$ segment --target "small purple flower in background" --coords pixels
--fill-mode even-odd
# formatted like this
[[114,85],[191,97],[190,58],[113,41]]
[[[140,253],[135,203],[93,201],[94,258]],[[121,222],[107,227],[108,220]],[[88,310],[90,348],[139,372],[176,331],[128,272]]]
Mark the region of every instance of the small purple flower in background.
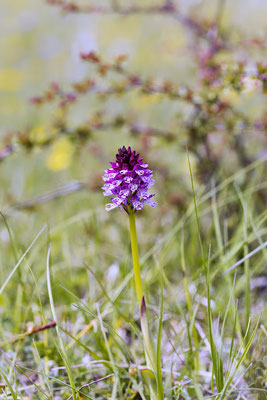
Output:
[[148,164],[144,163],[142,158],[128,147],[128,148],[128,149],[124,146],[118,150],[115,162],[111,162],[111,168],[107,169],[103,177],[105,183],[102,188],[104,192],[104,196],[112,196],[111,199],[112,203],[106,204],[106,210],[108,211],[117,207],[122,211],[123,209],[127,212],[132,211],[141,210],[145,203],[153,207],[154,207],[158,204],[152,200],[153,194],[148,194],[148,188],[154,185],[153,175],[152,171],[147,168]]

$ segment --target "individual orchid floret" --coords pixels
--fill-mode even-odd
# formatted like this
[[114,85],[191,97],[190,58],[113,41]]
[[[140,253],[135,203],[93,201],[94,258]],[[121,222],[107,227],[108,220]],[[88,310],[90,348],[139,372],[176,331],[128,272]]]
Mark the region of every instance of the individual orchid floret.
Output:
[[148,189],[155,183],[152,178],[153,174],[151,170],[148,169],[148,164],[144,163],[142,158],[128,147],[128,148],[128,149],[124,146],[118,150],[118,154],[116,154],[116,161],[110,163],[112,167],[105,171],[103,178],[105,183],[102,188],[104,192],[104,196],[112,196],[111,199],[112,202],[106,205],[106,210],[108,211],[117,207],[122,211],[123,209],[127,212],[141,210],[145,203],[153,207],[154,207],[158,204],[152,200],[153,194],[148,194]]

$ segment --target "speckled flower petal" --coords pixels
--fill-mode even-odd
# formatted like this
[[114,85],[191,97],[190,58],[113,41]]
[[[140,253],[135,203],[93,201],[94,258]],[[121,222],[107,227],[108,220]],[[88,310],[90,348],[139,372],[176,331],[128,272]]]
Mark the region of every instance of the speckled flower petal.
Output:
[[148,204],[152,207],[156,207],[157,203],[151,199],[154,195],[148,193],[148,188],[154,185],[153,175],[152,171],[148,169],[148,164],[143,162],[143,158],[139,158],[139,155],[129,147],[127,148],[124,146],[118,150],[115,162],[111,162],[111,168],[107,169],[103,176],[104,186],[102,187],[104,196],[112,196],[111,199],[112,203],[106,204],[106,210],[109,211],[117,207],[122,211],[124,209],[128,211],[130,207],[134,211],[142,209],[144,204]]

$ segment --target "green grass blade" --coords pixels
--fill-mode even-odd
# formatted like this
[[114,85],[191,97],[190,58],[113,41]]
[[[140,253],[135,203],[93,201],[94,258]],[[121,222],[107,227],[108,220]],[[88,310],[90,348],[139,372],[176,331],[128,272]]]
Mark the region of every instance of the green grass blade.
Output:
[[[59,340],[62,357],[65,367],[66,367],[69,379],[72,389],[72,395],[74,400],[78,400],[79,396],[79,394],[77,398],[77,390],[75,386],[74,380],[72,376],[71,370],[68,359],[63,342],[59,329],[57,324],[56,329],[56,330]],[[50,266],[49,266],[51,247],[51,242],[49,245],[47,256],[47,280],[48,292],[50,304],[51,309],[54,321],[58,322],[56,312],[55,310],[51,284],[50,273]]]
[[219,400],[222,400],[226,398],[225,396],[227,395],[227,398],[230,394],[234,389],[234,388],[227,393],[228,390],[236,374],[236,373],[245,359],[251,346],[252,342],[257,331],[260,320],[260,317],[259,317],[254,329],[249,339],[245,341],[244,349],[243,352],[240,357],[236,356],[239,360],[233,363],[233,369],[231,373],[225,383],[220,395]]
[[163,400],[164,398],[164,393],[162,377],[161,358],[161,341],[162,335],[163,315],[163,289],[161,285],[160,305],[160,309],[159,322],[157,340],[156,361],[156,368],[157,384],[158,394],[159,400]]
[[47,227],[47,225],[45,225],[39,232],[26,250],[20,258],[17,263],[8,276],[4,282],[0,289],[0,295],[1,295],[6,286],[20,265],[21,263],[34,245],[35,243],[43,232]]
[[197,226],[197,230],[201,251],[202,261],[204,268],[205,275],[206,281],[207,299],[208,305],[208,320],[209,334],[210,346],[212,362],[212,368],[215,375],[217,390],[220,391],[223,385],[222,360],[221,360],[214,341],[212,322],[211,300],[210,293],[210,281],[209,277],[210,261],[210,246],[209,249],[208,263],[206,263],[202,241],[200,227],[195,191],[194,187],[193,176],[189,157],[188,148],[187,150],[187,156],[189,168],[191,184],[194,204],[195,214]]
[[5,373],[2,369],[0,369],[0,373],[3,377],[10,392],[13,399],[14,400],[18,400],[18,399],[12,387],[11,383],[10,383],[8,378]]

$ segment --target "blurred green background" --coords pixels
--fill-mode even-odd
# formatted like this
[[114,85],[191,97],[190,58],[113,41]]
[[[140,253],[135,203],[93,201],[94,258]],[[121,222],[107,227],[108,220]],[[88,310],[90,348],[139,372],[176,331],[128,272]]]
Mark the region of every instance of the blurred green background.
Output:
[[[6,2],[1,0],[0,77],[0,130],[3,141],[1,148],[10,134],[14,139],[15,152],[1,162],[1,184],[0,202],[2,211],[9,216],[17,237],[24,242],[29,241],[45,222],[54,224],[83,212],[94,214],[105,223],[99,227],[100,231],[107,222],[124,221],[124,216],[108,214],[104,211],[105,201],[101,192],[101,176],[114,156],[118,147],[130,144],[142,153],[155,171],[155,190],[159,207],[155,210],[144,209],[144,215],[155,224],[152,230],[160,237],[167,233],[174,218],[181,217],[192,199],[191,187],[185,148],[188,136],[187,124],[193,108],[190,104],[170,99],[166,96],[157,93],[150,95],[133,89],[124,95],[102,99],[93,94],[87,94],[71,105],[66,117],[67,133],[60,132],[54,143],[42,146],[45,137],[53,134],[55,120],[60,119],[64,113],[54,102],[38,107],[29,104],[29,99],[46,91],[51,82],[55,82],[68,91],[72,91],[72,84],[86,78],[92,79],[105,85],[118,81],[116,74],[101,77],[96,73],[95,66],[80,60],[80,53],[93,51],[100,55],[105,62],[112,62],[117,55],[126,54],[125,68],[133,74],[159,82],[166,80],[198,89],[200,85],[199,68],[196,57],[198,51],[204,52],[206,48],[205,40],[197,41],[196,34],[184,24],[167,15],[132,15],[124,17],[114,14],[93,14],[65,13],[59,8],[42,1],[25,0]],[[222,6],[220,21],[224,33],[233,45],[219,54],[219,59],[227,65],[246,59],[249,65],[263,59],[265,47],[252,46],[248,40],[255,37],[258,41],[265,39],[267,1],[187,1],[175,2],[181,15],[203,23],[216,20]],[[189,143],[189,151],[196,182],[201,191],[211,187],[211,175],[215,171],[214,179],[220,182],[243,166],[238,160],[238,148],[232,149],[232,138],[236,133],[223,128],[223,139],[216,137],[216,128],[205,125],[201,134]],[[77,127],[96,116],[99,111],[111,117],[121,115],[133,123],[155,127],[175,133],[175,140],[170,141],[152,136],[132,135],[127,127],[90,131],[88,139],[77,145],[73,138],[76,134]],[[226,88],[221,95],[240,112],[244,113],[252,124],[264,114],[265,99],[262,92],[238,93]],[[238,133],[247,139],[243,146],[254,162],[264,154],[265,139],[264,131],[257,132],[252,125],[247,134]],[[207,162],[208,178],[202,179],[198,169],[205,164],[207,155],[201,147],[209,133],[221,166],[218,170]],[[67,185],[67,190],[76,192],[74,181],[81,182],[85,189],[71,196],[61,196],[59,200],[53,200],[58,187]],[[154,1],[128,2],[117,3],[126,8],[134,4],[144,7],[156,6],[163,3]],[[29,149],[15,139],[24,133],[38,143]],[[23,202],[49,191],[53,191],[43,205],[33,199],[33,206]],[[240,178],[240,184],[255,184],[262,180],[260,172],[253,182],[249,178]],[[257,196],[256,207],[264,207],[264,197]],[[97,1],[96,6],[110,7],[108,1]],[[198,147],[197,152],[191,151],[195,141]],[[207,219],[207,229],[212,228]],[[3,259],[10,257],[4,252]],[[89,4],[85,1],[76,4]],[[147,237],[148,242],[155,240]],[[201,120],[198,129],[202,129]]]
[[[27,99],[44,90],[52,80],[67,85],[71,82],[79,80],[88,75],[88,66],[78,57],[81,51],[87,52],[92,50],[105,55],[106,60],[111,59],[120,54],[129,54],[129,68],[146,76],[168,77],[177,82],[189,83],[196,80],[196,67],[193,54],[188,47],[190,43],[190,34],[182,24],[167,16],[132,16],[124,18],[112,15],[88,15],[64,14],[56,7],[49,6],[45,1],[17,0],[10,2],[1,0],[1,34],[0,49],[1,53],[0,68],[1,134],[16,129],[45,120],[45,111],[37,113],[28,106]],[[265,38],[266,30],[266,18],[267,4],[266,0],[238,0],[236,1],[226,1],[222,19],[225,27],[230,29],[231,35],[237,42],[242,34],[244,38],[253,37]],[[194,1],[189,0],[177,2],[178,8],[183,14],[208,20],[215,17],[220,1]],[[143,7],[162,3],[158,1],[141,1]],[[96,5],[109,5],[107,1],[97,1]],[[123,1],[122,6],[132,5],[131,1]],[[87,106],[87,113],[92,112],[92,106]],[[87,115],[83,109],[83,118]],[[76,120],[81,117],[78,113]]]

